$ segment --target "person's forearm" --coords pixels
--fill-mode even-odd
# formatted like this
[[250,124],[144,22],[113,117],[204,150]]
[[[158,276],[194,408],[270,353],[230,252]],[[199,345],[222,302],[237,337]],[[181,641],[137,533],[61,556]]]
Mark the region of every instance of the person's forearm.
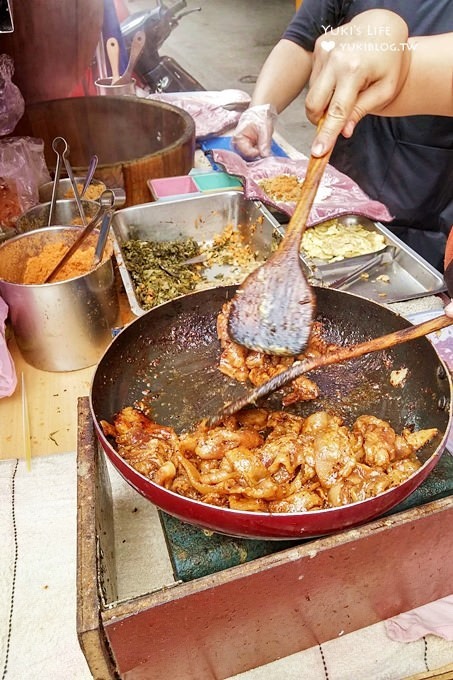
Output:
[[411,61],[408,75],[402,88],[397,96],[390,104],[380,111],[376,111],[377,115],[392,116],[421,115],[438,115],[453,116],[453,33],[447,34],[418,37],[410,37],[408,46],[411,50]]
[[262,68],[252,97],[251,106],[270,103],[274,105],[278,113],[284,110],[300,93],[307,82],[311,71],[312,55],[301,47],[291,41],[282,39],[273,49]]

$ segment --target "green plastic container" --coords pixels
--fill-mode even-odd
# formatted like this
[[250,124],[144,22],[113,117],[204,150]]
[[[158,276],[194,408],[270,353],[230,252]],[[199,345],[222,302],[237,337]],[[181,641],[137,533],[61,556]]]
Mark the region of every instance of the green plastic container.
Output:
[[200,192],[215,192],[225,190],[242,190],[243,186],[239,179],[227,173],[214,171],[215,172],[210,172],[193,175],[193,179]]

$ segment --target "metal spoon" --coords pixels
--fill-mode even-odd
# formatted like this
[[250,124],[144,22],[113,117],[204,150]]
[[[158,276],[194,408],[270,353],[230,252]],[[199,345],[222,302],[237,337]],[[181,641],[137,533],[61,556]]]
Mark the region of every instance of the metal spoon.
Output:
[[110,227],[114,212],[114,201],[111,208],[106,210],[103,216],[98,239],[93,260],[93,266],[96,267],[102,260],[110,229]]
[[93,178],[98,163],[98,159],[97,155],[93,155],[90,161],[87,172],[85,180],[79,197],[83,198],[83,197]]
[[198,255],[188,259],[181,262],[180,265],[187,266],[194,264],[200,264],[206,261],[207,261],[208,257],[206,253],[202,253]]

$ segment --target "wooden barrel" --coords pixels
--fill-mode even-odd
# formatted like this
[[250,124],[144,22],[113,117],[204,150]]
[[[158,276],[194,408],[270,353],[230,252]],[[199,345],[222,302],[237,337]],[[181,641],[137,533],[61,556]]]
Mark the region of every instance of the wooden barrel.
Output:
[[53,100],[31,104],[27,106],[23,117],[16,127],[13,135],[29,135],[44,140],[46,163],[51,172],[55,169],[56,156],[52,148],[53,139],[59,136],[65,138],[70,148],[69,159],[75,174],[83,176],[94,153],[100,160],[95,175],[111,188],[122,187],[126,190],[126,206],[152,201],[147,183],[149,179],[186,174],[193,166],[195,147],[195,125],[191,116],[182,109],[166,103],[134,97],[111,97],[96,96]]

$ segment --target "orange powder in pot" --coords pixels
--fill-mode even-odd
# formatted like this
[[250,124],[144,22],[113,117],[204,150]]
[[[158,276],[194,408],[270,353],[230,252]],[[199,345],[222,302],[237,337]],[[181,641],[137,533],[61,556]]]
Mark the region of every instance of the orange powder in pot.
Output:
[[[33,256],[28,259],[26,265],[22,283],[30,285],[42,284],[47,277],[62,258],[68,249],[68,244],[61,242],[46,244],[38,255]],[[93,269],[93,261],[95,250],[94,246],[89,246],[84,249],[78,249],[58,273],[55,277],[52,282],[67,280],[87,273]]]

